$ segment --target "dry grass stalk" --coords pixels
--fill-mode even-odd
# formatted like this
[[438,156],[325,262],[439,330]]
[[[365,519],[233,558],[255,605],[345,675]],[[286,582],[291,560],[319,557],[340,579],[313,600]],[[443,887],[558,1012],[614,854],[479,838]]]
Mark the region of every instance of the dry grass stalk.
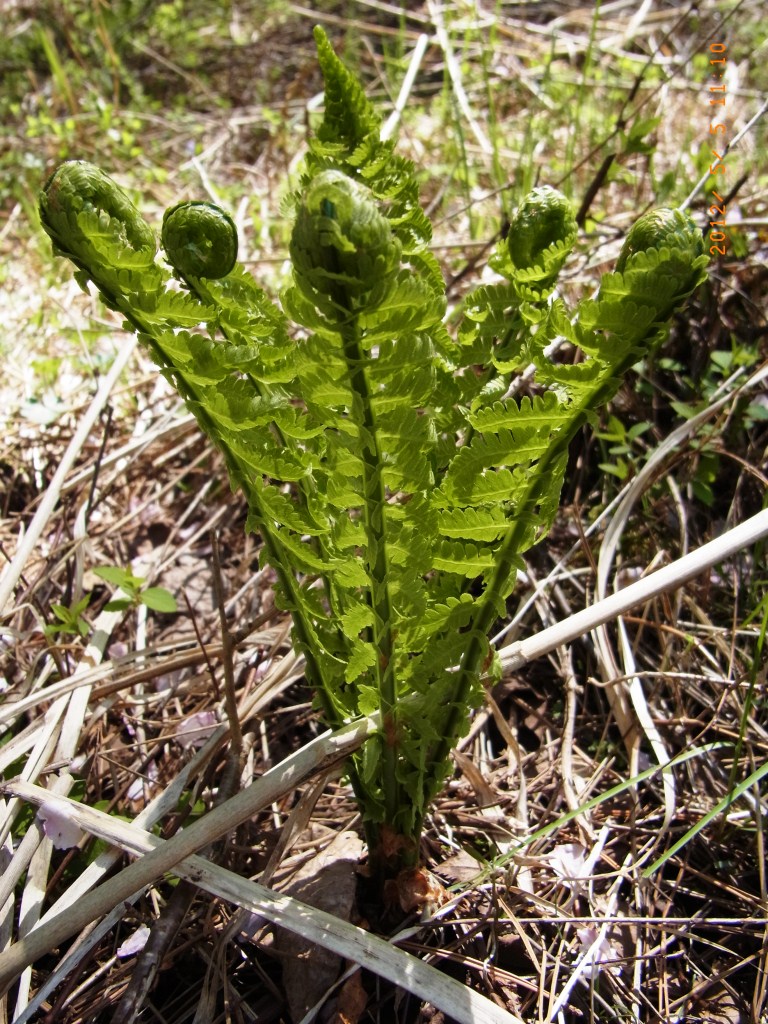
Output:
[[[149,833],[73,801],[68,801],[69,810],[75,822],[86,831],[134,855],[143,854],[131,867],[142,867],[125,885],[119,875],[110,884],[106,900],[89,907],[88,913],[102,914],[137,886],[149,884],[168,869],[212,894],[269,920],[368,968],[388,980],[451,1014],[461,1024],[522,1024],[519,1020],[473,990],[439,973],[432,968],[368,932],[308,905],[243,878],[195,854],[181,853],[205,842],[198,827],[191,843],[188,836],[195,826],[166,842]],[[25,954],[39,956],[50,943],[61,941],[63,931],[42,927],[37,930],[48,934],[28,943]],[[9,784],[15,794],[28,801],[40,804],[50,797],[48,792],[30,784]],[[9,955],[0,955],[0,984],[7,986],[9,974],[14,968]],[[289,774],[289,787],[305,773],[294,764]],[[360,742],[361,729],[350,730],[347,742]],[[322,762],[329,763],[328,740],[324,738]],[[330,764],[343,748],[337,736]],[[212,839],[226,833],[208,828],[207,833]],[[236,824],[230,808],[228,832]],[[82,923],[85,913],[77,912],[78,923]],[[120,873],[124,879],[130,868]],[[252,811],[258,809],[251,799]],[[167,849],[175,843],[174,853]],[[279,791],[273,787],[272,797]]]

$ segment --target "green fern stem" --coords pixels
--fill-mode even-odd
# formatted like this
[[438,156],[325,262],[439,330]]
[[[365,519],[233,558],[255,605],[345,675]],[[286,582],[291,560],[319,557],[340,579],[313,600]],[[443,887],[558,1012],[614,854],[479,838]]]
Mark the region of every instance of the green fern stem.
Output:
[[[372,669],[382,721],[383,745],[380,777],[384,823],[393,827],[405,799],[398,782],[398,745],[397,694],[392,626],[393,612],[389,584],[386,526],[385,454],[382,450],[367,368],[376,356],[367,351],[362,315],[370,315],[383,303],[400,267],[401,247],[368,187],[333,168],[315,175],[301,198],[291,240],[291,254],[296,285],[324,317],[325,325],[338,337],[351,392],[350,418],[358,428],[358,454],[361,461],[363,526],[366,540],[367,600],[372,612],[372,623],[367,629],[367,638],[373,647],[374,659]],[[370,817],[378,817],[373,801],[369,803]]]
[[[338,728],[344,724],[332,696],[332,689],[325,679],[310,627],[303,617],[295,579],[289,570],[290,560],[261,506],[257,492],[250,485],[248,472],[239,459],[221,439],[219,446],[225,461],[230,481],[242,491],[251,513],[258,524],[259,532],[270,563],[290,604],[295,641],[305,660],[305,676],[310,687],[317,695],[325,718],[331,728]],[[114,297],[105,293],[114,308],[119,309],[140,336],[151,348],[159,362],[174,372],[177,389],[184,399],[193,403],[204,431],[209,437],[214,435],[213,426],[193,386],[180,374],[151,333],[151,329],[140,320],[133,311],[122,308]],[[353,761],[347,767],[349,780],[358,803],[363,806],[371,801]],[[370,821],[364,821],[367,842],[372,849],[379,839]],[[97,279],[93,281],[102,290]]]
[[522,549],[530,517],[541,494],[543,478],[565,454],[571,441],[579,429],[588,423],[590,410],[610,399],[622,377],[611,375],[600,379],[587,397],[576,406],[568,423],[563,426],[531,471],[525,491],[520,500],[511,523],[496,556],[493,573],[480,600],[469,631],[469,639],[460,664],[455,686],[440,739],[427,757],[428,772],[433,772],[425,781],[425,803],[433,800],[440,780],[439,773],[446,763],[465,722],[472,688],[483,672],[483,662],[487,655],[487,638],[504,602],[505,589]]
[[[389,589],[385,518],[386,495],[382,472],[384,462],[378,441],[377,425],[365,369],[366,357],[361,345],[361,335],[355,317],[339,326],[344,357],[347,364],[350,386],[358,406],[354,419],[360,424],[363,478],[364,520],[370,581],[369,601],[375,618],[369,632],[376,651],[375,673],[382,717],[383,745],[382,787],[386,822],[393,822],[401,801],[397,777],[397,726],[396,719],[397,701],[392,629],[392,609]],[[348,300],[343,293],[343,287],[338,287],[334,298],[341,306]],[[336,254],[331,250],[330,259]]]
[[[255,511],[259,524],[259,531],[270,562],[291,605],[291,615],[296,646],[303,653],[305,661],[304,672],[307,683],[318,697],[325,718],[331,728],[338,728],[344,725],[332,696],[332,689],[325,680],[310,629],[301,612],[301,605],[296,589],[296,582],[290,571],[283,567],[291,564],[279,541],[269,526],[267,518],[260,508],[258,496],[251,486],[236,456],[230,450],[222,448],[230,480],[241,488],[251,512]],[[349,781],[359,806],[364,806],[370,802],[370,797],[353,761],[349,760],[346,769]],[[363,820],[363,826],[369,848],[373,848],[379,838],[371,821]]]
[[553,445],[542,457],[530,477],[525,494],[520,503],[517,516],[509,528],[497,556],[493,574],[482,596],[469,633],[469,639],[462,658],[440,739],[427,758],[427,771],[432,773],[425,778],[425,804],[433,799],[440,782],[440,774],[446,764],[467,716],[467,708],[473,686],[480,676],[487,650],[486,638],[498,616],[502,590],[512,571],[526,528],[526,515],[535,503],[542,474],[561,452],[562,447]]
[[[271,562],[277,574],[284,592],[290,598],[293,626],[297,646],[304,652],[306,680],[317,695],[326,721],[331,728],[338,728],[344,724],[332,695],[332,689],[324,679],[308,627],[301,613],[301,605],[296,592],[294,577],[282,567],[291,563],[282,552],[279,543],[273,536],[266,517],[260,509],[258,497],[248,483],[247,475],[242,472],[236,456],[227,449],[222,449],[230,477],[242,490],[249,508],[259,523],[259,531]],[[202,280],[176,271],[191,293],[197,296],[200,301],[217,309],[222,315],[225,311]],[[370,802],[370,797],[353,761],[347,764],[347,774],[355,796],[361,806]],[[321,578],[327,597],[338,621],[339,615],[339,602],[335,587],[327,575],[322,574]],[[273,423],[271,427],[278,443],[283,447],[290,447],[285,436],[277,424]],[[377,841],[372,822],[365,820],[364,826],[369,847]],[[248,373],[248,377],[258,394],[265,396],[270,392]],[[311,478],[299,482],[298,489],[300,494],[305,494],[313,485]],[[331,560],[321,538],[311,538],[317,544],[320,555]],[[228,339],[226,324],[220,321],[219,327],[224,337]],[[343,640],[342,631],[337,629],[337,636]]]
[[[545,493],[544,478],[566,454],[573,436],[588,422],[592,413],[611,400],[632,365],[663,336],[671,315],[704,278],[706,261],[699,229],[683,211],[661,209],[642,216],[629,233],[617,263],[617,273],[604,275],[597,299],[581,302],[574,323],[566,325],[571,339],[596,360],[601,369],[594,382],[571,405],[570,414],[530,472],[527,485],[515,509],[515,516],[496,554],[494,569],[474,615],[440,740],[434,744],[427,762],[432,775],[425,782],[425,799],[433,799],[441,771],[461,730],[473,684],[480,677],[487,648],[485,639],[503,608],[507,584],[515,567],[516,559],[530,542],[525,535],[540,496]],[[537,375],[546,384],[547,368],[543,349],[536,354]],[[500,258],[495,267],[514,282],[514,275]]]
[[[250,484],[247,470],[240,460],[224,442],[220,441],[219,446],[224,458],[230,480],[244,493],[249,509],[259,524],[259,531],[270,562],[291,605],[293,624],[298,645],[304,655],[308,680],[318,693],[331,726],[337,727],[343,724],[330,697],[330,688],[325,682],[309,627],[301,615],[301,605],[296,589],[296,582],[292,574],[283,567],[291,564],[260,503],[258,495]],[[96,278],[92,278],[113,307],[119,310],[145,343],[150,347],[159,362],[173,372],[177,389],[184,400],[192,404],[207,436],[215,436],[215,429],[195,389],[167,356],[148,326],[132,310],[123,308],[118,299],[104,291]]]
[[[214,204],[193,202],[180,204],[167,211],[163,219],[162,245],[177,277],[204,307],[216,310],[219,330],[227,342],[234,343],[225,305],[221,302],[216,291],[207,284],[211,265],[225,277],[234,267],[238,248],[237,231],[233,221]],[[297,643],[305,653],[308,681],[317,694],[327,722],[336,729],[343,723],[331,689],[325,683],[314,655],[309,629],[301,614],[293,579],[282,567],[290,564],[281,554],[262,514],[256,492],[247,484],[247,478],[228,460],[229,476],[237,480],[245,495],[250,509],[259,522],[259,529],[271,560],[275,566],[285,593],[290,595]],[[332,579],[324,572],[319,575],[336,621],[341,615],[340,599]],[[281,450],[295,450],[295,446],[274,420],[269,428]],[[298,481],[298,494],[308,507],[308,497],[317,488],[311,476]],[[355,766],[352,762],[349,767],[350,783],[358,799],[364,798],[365,791]],[[270,398],[270,388],[246,371],[246,376],[256,394],[264,398]],[[331,563],[330,555],[321,537],[311,537],[310,542],[324,562]],[[342,646],[345,642],[342,631],[337,628],[337,639]]]
[[[174,267],[175,274],[188,290],[193,295],[204,305],[216,310],[219,318],[218,327],[222,335],[229,343],[233,340],[226,319],[226,309],[207,285],[205,280],[190,274],[186,274],[178,267]],[[341,614],[341,605],[337,589],[326,574],[322,574],[321,578],[332,610],[337,621]],[[294,447],[276,422],[271,422],[270,429],[276,442],[282,449],[296,451]],[[251,374],[247,372],[243,374],[253,387],[255,393],[264,398],[269,398],[273,392]],[[310,542],[322,559],[330,563],[331,557],[321,537],[311,537]],[[302,478],[297,484],[298,491],[304,498],[316,489],[312,476]],[[343,723],[336,712],[328,721],[332,727],[338,727]],[[343,640],[343,635],[339,629],[337,635],[339,639]],[[253,502],[248,498],[249,509],[253,507]],[[325,700],[322,709],[327,713]]]

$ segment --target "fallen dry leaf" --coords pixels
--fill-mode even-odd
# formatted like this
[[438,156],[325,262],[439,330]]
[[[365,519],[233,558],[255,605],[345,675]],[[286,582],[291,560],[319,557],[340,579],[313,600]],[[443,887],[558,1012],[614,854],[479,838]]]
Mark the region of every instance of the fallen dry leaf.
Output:
[[482,864],[467,851],[461,848],[459,851],[440,863],[436,868],[436,872],[451,883],[459,882],[466,883],[470,882],[478,876],[482,869]]
[[[362,840],[353,832],[342,832],[332,843],[304,865],[283,890],[291,896],[346,921],[351,919],[357,887],[357,865],[363,849]],[[323,996],[337,979],[343,965],[342,958],[294,933],[277,928],[275,935],[275,949],[284,956],[283,980],[292,1021],[299,1021]]]
[[458,766],[473,788],[478,806],[482,808],[492,806],[498,803],[499,797],[497,793],[484,777],[482,772],[467,755],[455,749],[452,755]]
[[331,1018],[330,1024],[357,1024],[366,1008],[368,1000],[368,994],[363,986],[361,970],[356,970],[343,985],[339,993],[336,1014]]
[[430,872],[423,868],[414,868],[401,871],[397,879],[397,886],[399,903],[405,913],[410,913],[417,910],[432,913],[449,899],[449,895],[438,879]]

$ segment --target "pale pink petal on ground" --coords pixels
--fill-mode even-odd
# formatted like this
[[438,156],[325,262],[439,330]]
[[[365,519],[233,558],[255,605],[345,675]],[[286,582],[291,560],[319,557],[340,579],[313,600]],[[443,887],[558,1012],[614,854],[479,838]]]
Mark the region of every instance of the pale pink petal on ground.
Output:
[[68,806],[65,802],[52,799],[41,804],[38,812],[43,824],[44,833],[52,842],[56,849],[68,849],[78,844],[85,834],[76,823]]
[[150,935],[150,928],[145,925],[141,925],[120,945],[116,951],[117,958],[125,958],[134,955],[143,949]]

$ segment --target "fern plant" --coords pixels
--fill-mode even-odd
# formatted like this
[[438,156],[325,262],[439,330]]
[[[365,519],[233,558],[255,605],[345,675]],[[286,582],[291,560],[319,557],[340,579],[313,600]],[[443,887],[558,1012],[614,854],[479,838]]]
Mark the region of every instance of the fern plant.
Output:
[[[424,814],[447,774],[451,750],[481,695],[481,678],[495,671],[488,633],[504,612],[526,549],[547,533],[557,509],[570,440],[616,392],[627,369],[664,335],[669,318],[702,279],[706,262],[700,233],[685,213],[658,210],[640,219],[627,238],[615,271],[603,276],[598,294],[570,310],[555,292],[556,278],[576,239],[576,224],[565,197],[545,186],[525,198],[491,261],[502,281],[470,294],[455,338],[444,326],[445,286],[429,246],[431,226],[419,203],[414,166],[380,138],[378,116],[319,28],[315,34],[325,85],[325,118],[312,140],[294,202],[295,220],[290,245],[293,281],[275,304],[236,261],[235,224],[210,203],[183,204],[166,212],[161,236],[166,262],[157,259],[155,234],[117,184],[93,165],[72,161],[56,169],[40,196],[41,220],[57,252],[70,258],[84,287],[90,281],[142,342],[225,458],[231,482],[248,500],[248,529],[260,534],[264,557],[276,570],[280,603],[293,617],[295,642],[305,656],[306,672],[329,726],[377,711],[382,731],[349,764],[348,773],[362,813],[373,867],[384,878],[416,862]],[[535,364],[535,396],[516,399],[512,381],[529,364]],[[551,355],[554,340],[566,341],[579,358],[563,363]]]

